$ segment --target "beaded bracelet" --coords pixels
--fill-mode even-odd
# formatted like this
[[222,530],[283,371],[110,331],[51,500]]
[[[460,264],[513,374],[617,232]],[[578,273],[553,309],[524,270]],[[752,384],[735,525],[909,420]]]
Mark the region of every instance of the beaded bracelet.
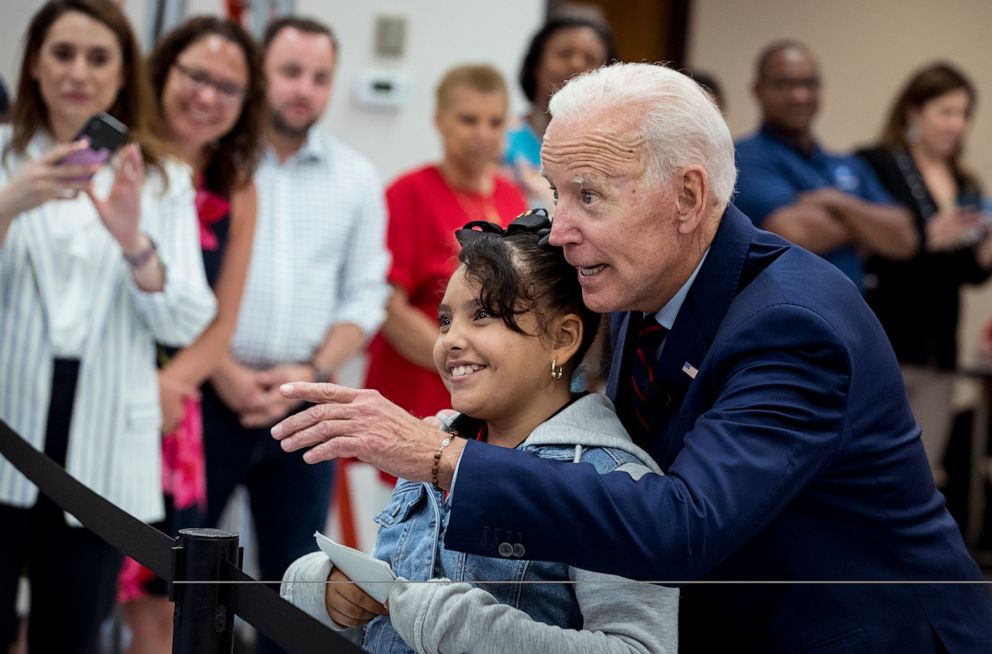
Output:
[[443,489],[438,484],[439,465],[444,450],[451,444],[452,440],[450,436],[443,439],[434,454],[431,481],[432,485],[439,491],[443,492]]

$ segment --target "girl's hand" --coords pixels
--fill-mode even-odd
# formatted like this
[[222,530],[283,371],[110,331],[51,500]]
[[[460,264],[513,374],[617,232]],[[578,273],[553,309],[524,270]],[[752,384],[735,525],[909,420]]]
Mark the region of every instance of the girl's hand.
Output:
[[22,213],[35,208],[50,200],[63,199],[72,199],[89,187],[89,180],[99,168],[99,164],[59,164],[61,160],[72,152],[83,150],[88,146],[84,139],[75,143],[58,145],[41,157],[23,165],[7,186],[0,191],[0,215],[12,219]]
[[97,197],[88,185],[85,190],[93,202],[105,226],[124,251],[133,253],[141,248],[140,222],[141,212],[141,193],[144,182],[144,164],[138,145],[132,142],[122,149],[114,182],[109,194],[104,200]]
[[384,606],[369,596],[356,585],[349,583],[350,579],[337,569],[333,568],[327,581],[339,583],[328,583],[325,604],[328,614],[335,623],[345,627],[356,627],[363,626],[379,615],[383,615],[387,612]]

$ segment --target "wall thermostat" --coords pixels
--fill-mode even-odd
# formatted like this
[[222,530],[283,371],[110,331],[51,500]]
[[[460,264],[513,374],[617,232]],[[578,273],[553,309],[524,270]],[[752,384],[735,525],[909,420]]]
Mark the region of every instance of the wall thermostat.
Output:
[[356,98],[359,105],[364,108],[376,110],[397,110],[405,104],[409,94],[410,84],[409,78],[403,71],[383,69],[370,70],[359,72],[356,79]]

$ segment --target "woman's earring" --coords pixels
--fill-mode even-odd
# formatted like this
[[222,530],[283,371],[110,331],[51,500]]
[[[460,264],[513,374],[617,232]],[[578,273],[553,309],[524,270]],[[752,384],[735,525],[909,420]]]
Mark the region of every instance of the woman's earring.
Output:
[[557,359],[556,354],[551,363],[551,368],[550,372],[552,379],[557,380],[562,379],[563,375],[563,367],[557,365]]
[[919,126],[916,121],[911,121],[907,127],[905,137],[908,144],[913,145],[919,143],[921,136],[921,132]]

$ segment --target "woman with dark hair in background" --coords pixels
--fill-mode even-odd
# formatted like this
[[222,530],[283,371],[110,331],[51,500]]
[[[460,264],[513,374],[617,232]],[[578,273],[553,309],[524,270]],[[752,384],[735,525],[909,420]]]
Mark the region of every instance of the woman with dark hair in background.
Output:
[[[199,525],[206,495],[198,388],[215,369],[234,332],[250,257],[256,216],[256,196],[252,175],[258,160],[265,124],[266,104],[259,48],[242,27],[217,17],[203,16],[192,18],[162,38],[148,59],[150,77],[163,120],[161,138],[191,168],[199,223],[200,244],[207,279],[217,296],[217,317],[196,341],[179,351],[162,347],[159,389],[163,418],[163,476],[168,520],[160,528],[173,535],[181,528]],[[122,571],[119,598],[132,633],[130,653],[172,652],[172,606],[167,600],[165,582],[129,558]]]
[[[122,10],[111,0],[51,0],[35,14],[28,29],[11,124],[0,127],[0,247],[0,418],[80,481],[143,521],[163,518],[160,478],[160,412],[155,367],[155,343],[182,346],[193,340],[213,318],[216,302],[207,284],[198,250],[192,187],[181,163],[163,156],[157,141],[152,97],[136,41]],[[0,458],[0,524],[5,525],[0,551],[0,647],[15,641],[18,623],[14,608],[19,576],[26,565],[32,591],[27,643],[31,652],[93,652],[100,623],[112,606],[121,555],[47,499],[4,459]],[[128,127],[129,140],[112,165],[70,164],[64,158],[88,145],[73,138],[93,115],[104,110]]]
[[540,174],[540,150],[545,130],[550,120],[548,104],[552,95],[572,76],[599,67],[617,58],[611,33],[605,22],[583,15],[564,14],[550,19],[532,38],[520,68],[519,81],[522,89],[531,106],[518,125],[507,132],[507,147],[503,160],[511,169],[518,185],[528,198],[530,205],[553,210],[553,200],[547,182]]
[[869,164],[892,196],[913,212],[922,245],[914,258],[903,262],[876,257],[867,261],[867,299],[883,325],[901,363],[911,407],[921,430],[926,452],[938,483],[943,481],[942,459],[950,431],[954,374],[958,357],[959,287],[986,281],[992,269],[992,238],[980,215],[981,193],[977,179],[960,164],[964,138],[976,101],[976,90],[964,74],[951,64],[937,63],[925,67],[912,76],[895,101],[884,128],[879,146],[857,152]]

